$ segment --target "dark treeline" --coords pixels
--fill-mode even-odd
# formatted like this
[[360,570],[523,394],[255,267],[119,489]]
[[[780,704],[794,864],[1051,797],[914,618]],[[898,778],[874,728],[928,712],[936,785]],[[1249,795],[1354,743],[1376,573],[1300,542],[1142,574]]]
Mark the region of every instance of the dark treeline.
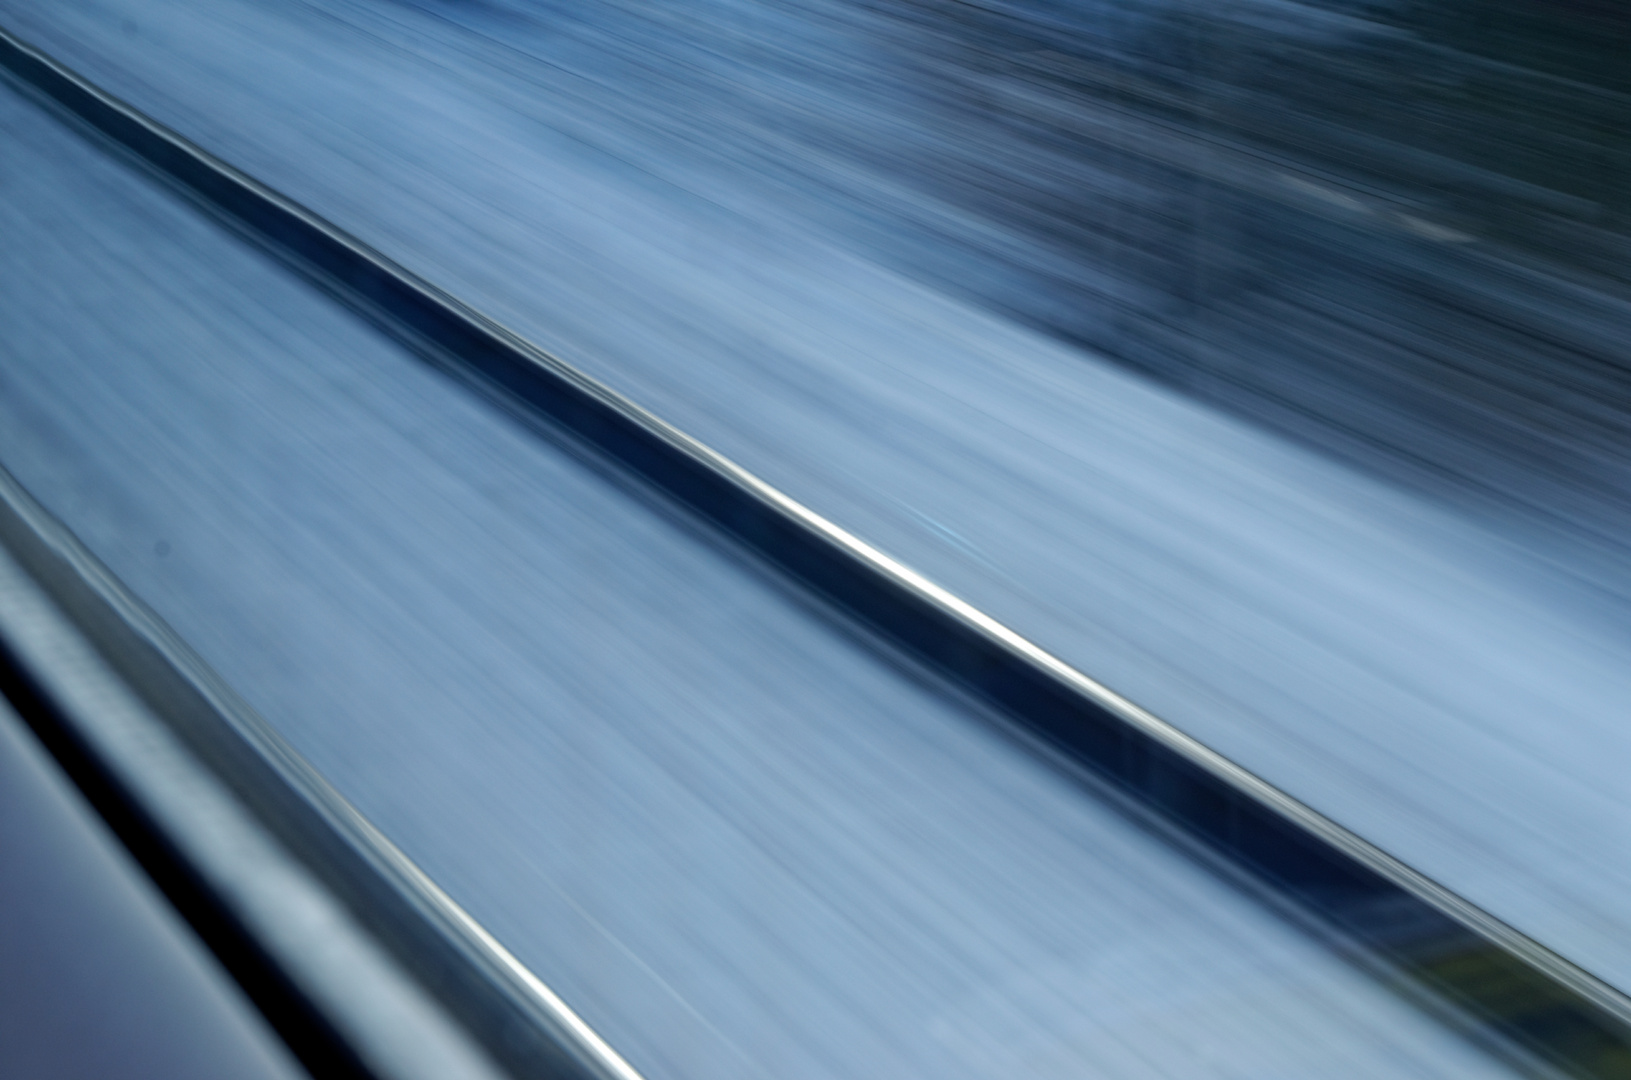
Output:
[[1608,546],[1631,501],[1631,324],[1626,303],[1631,276],[1631,99],[1623,93],[1631,47],[1626,14],[1600,6],[1519,2],[1416,5],[923,3],[895,9],[923,29],[914,46],[944,140],[923,156],[894,162],[937,196],[975,215],[963,230],[943,229],[939,242],[960,252],[918,260],[914,269],[1204,397],[1349,458],[1481,509],[1589,534]]

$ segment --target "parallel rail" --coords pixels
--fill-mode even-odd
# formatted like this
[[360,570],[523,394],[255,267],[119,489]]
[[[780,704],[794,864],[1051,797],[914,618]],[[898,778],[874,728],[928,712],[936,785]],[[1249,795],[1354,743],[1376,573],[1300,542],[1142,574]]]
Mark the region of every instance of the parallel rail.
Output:
[[[448,907],[379,836],[14,480],[0,468],[0,691],[314,1077],[354,1080],[500,1080],[504,1074],[477,1040],[424,987],[433,986],[436,966],[470,971],[481,958],[473,953],[446,964],[438,955],[459,947],[456,926],[435,925]],[[410,975],[378,940],[389,935],[419,954],[418,968]]]
[[[990,706],[1272,899],[1312,923],[1345,954],[1369,965],[1487,1047],[1533,1073],[1631,1077],[1631,998],[1093,680],[595,380],[545,352],[297,204],[226,164],[0,28],[0,70],[67,120],[134,161],[435,364],[474,384],[519,415],[594,451],[768,563],[957,688]],[[507,1067],[525,1075],[633,1075],[591,1033],[562,1019],[564,1006],[455,909],[360,819],[348,819],[324,784],[265,731],[212,707],[180,727],[235,784],[240,772],[260,778],[249,784],[266,813],[311,821],[295,834],[364,918],[377,907],[388,912],[385,942]],[[144,648],[140,629],[108,639],[107,649]],[[125,673],[139,685],[169,662],[160,657]],[[337,827],[344,842],[322,837]]]

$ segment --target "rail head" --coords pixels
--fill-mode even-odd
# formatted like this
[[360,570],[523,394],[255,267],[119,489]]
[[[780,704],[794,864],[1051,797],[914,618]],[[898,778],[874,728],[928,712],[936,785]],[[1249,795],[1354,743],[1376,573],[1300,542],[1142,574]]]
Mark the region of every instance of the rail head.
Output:
[[[1530,1067],[1592,1077],[1631,1075],[1631,998],[1108,688],[623,396],[411,272],[312,212],[218,159],[0,28],[0,71],[107,145],[116,149],[431,361],[480,388],[505,407],[605,459],[963,691],[980,700],[1209,852],[1270,890],[1343,942],[1356,946],[1447,1005],[1470,1036]],[[425,905],[424,916],[476,950],[487,979],[511,986],[541,1028],[593,1048],[592,1033],[561,1020],[552,995],[447,902],[384,841],[317,778],[288,763],[271,729],[240,721],[236,730],[257,758],[286,765],[281,778],[335,827],[381,859],[376,871]],[[597,1050],[590,1054],[605,1076],[627,1076]]]
[[5,470],[0,466],[0,689],[314,1074],[388,1080],[495,1080],[507,1076],[583,1080],[640,1080],[640,1075],[575,1012],[356,810]]

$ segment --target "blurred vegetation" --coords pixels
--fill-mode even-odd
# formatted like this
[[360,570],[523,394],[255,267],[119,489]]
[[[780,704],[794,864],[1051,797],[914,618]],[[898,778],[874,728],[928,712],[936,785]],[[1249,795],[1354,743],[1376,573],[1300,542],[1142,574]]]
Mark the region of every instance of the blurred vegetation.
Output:
[[1614,549],[1631,514],[1631,14],[1605,3],[1505,0],[1268,2],[908,0],[879,6],[902,24],[898,57],[925,87],[946,137],[915,156],[908,147],[880,166],[978,219],[979,227],[939,226],[942,249],[920,245],[912,270],[1314,445],[1475,507],[1585,533]]

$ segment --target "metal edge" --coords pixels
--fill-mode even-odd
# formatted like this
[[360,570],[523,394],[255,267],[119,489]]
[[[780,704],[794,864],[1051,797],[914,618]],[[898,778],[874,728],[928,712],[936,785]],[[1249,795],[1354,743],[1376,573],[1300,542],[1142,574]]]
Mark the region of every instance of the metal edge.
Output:
[[1465,1011],[1477,1035],[1520,1046],[1577,1075],[1605,1076],[1631,1073],[1631,998],[1099,683],[612,390],[447,294],[316,215],[209,154],[0,29],[0,64],[274,254],[412,347],[618,464],[934,670],[1106,780],[1353,941],[1376,952]]
[[37,573],[51,555],[18,507],[27,505],[10,477],[0,472],[0,691],[312,1076],[402,1080],[498,1080],[503,1075],[463,1029],[397,964],[330,890],[117,671]]
[[[14,560],[61,612],[117,682],[142,702],[146,717],[125,722],[146,741],[178,738],[210,781],[218,784],[373,937],[508,1071],[521,1076],[571,1077],[586,1080],[640,1080],[640,1075],[562,1000],[356,810],[5,470],[0,466],[0,551]],[[49,650],[29,662],[15,640],[0,640],[36,700],[32,715],[45,705],[59,729],[52,743],[72,740],[92,756],[94,768],[110,777],[126,772],[124,810],[152,816],[139,789],[152,784],[139,760],[130,760],[94,736],[99,720],[64,697],[60,677],[52,691]],[[360,1016],[370,1046],[383,1047],[397,1040],[412,1046],[419,1038],[400,1016],[374,1019],[371,1005]],[[182,872],[213,881],[216,894],[236,887],[231,869],[213,870],[208,852],[179,850]],[[300,948],[268,957],[276,976],[297,985],[305,958]],[[344,993],[317,986],[306,995],[343,1017],[356,1009]],[[28,628],[0,616],[0,638],[14,638]],[[372,1071],[383,1078],[426,1075],[395,1067]],[[408,1053],[409,1060],[444,1061],[448,1055]],[[174,822],[153,840],[169,846]],[[352,1049],[364,1061],[382,1057]],[[233,909],[228,897],[214,901]]]

